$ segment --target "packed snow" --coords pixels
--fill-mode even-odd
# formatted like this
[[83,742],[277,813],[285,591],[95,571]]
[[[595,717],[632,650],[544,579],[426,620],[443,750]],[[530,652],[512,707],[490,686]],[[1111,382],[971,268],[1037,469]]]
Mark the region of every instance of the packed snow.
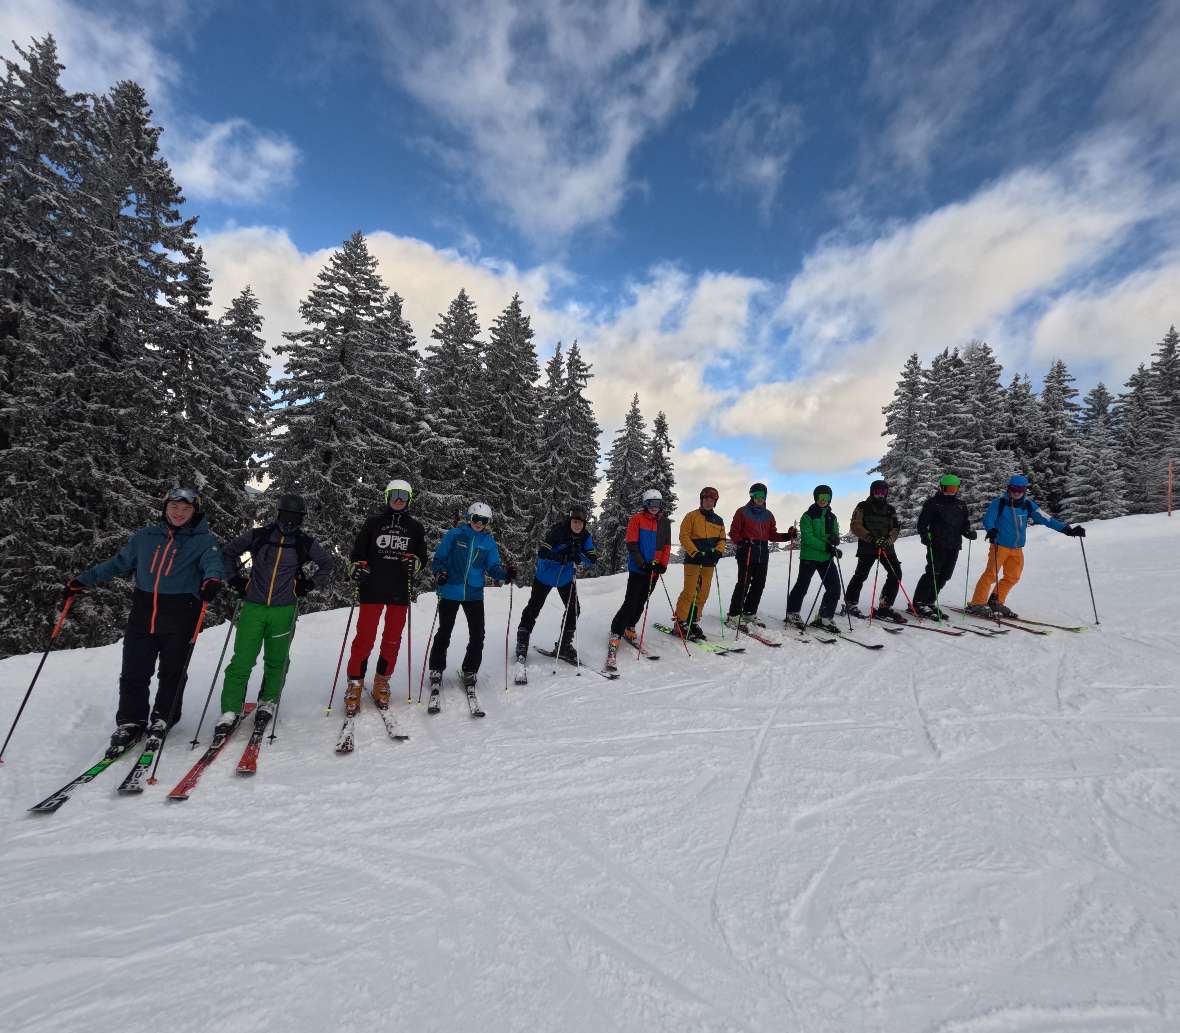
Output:
[[[265,745],[253,780],[234,774],[242,730],[186,803],[164,798],[198,754],[188,748],[226,631],[216,627],[199,640],[183,716],[163,755],[160,783],[136,798],[114,792],[131,761],[125,758],[50,816],[25,811],[98,758],[111,728],[121,645],[51,655],[0,771],[0,973],[0,1028],[9,1033],[92,1030],[322,1033],[326,1030],[833,1033],[1175,1033],[1180,1025],[1180,522],[1160,514],[1092,524],[1086,541],[1102,625],[1094,625],[1078,542],[1039,528],[1031,531],[1024,579],[1008,602],[1018,612],[1088,629],[990,638],[861,630],[884,650],[788,641],[775,650],[751,641],[741,656],[688,655],[679,641],[648,631],[658,663],[623,650],[618,682],[532,656],[529,686],[503,689],[508,588],[488,590],[489,630],[479,688],[487,718],[472,720],[454,678],[466,627],[459,617],[441,715],[407,702],[405,652],[394,677],[395,708],[412,739],[394,744],[373,712],[361,712],[354,755],[333,753],[341,714],[324,711],[348,611],[320,612],[300,619],[275,743]],[[579,644],[587,662],[600,663],[623,580],[585,582]],[[0,662],[4,726],[12,719],[39,657]],[[426,594],[414,609],[411,689],[415,698],[434,598]],[[774,555],[762,615],[781,619],[787,588],[788,554]],[[918,582],[921,547],[911,538],[898,543],[907,588]],[[561,617],[555,596],[542,615],[533,643],[549,645]],[[965,554],[943,600],[962,602]],[[666,620],[669,604],[657,589],[651,612]],[[729,593],[735,565],[720,564],[721,587]],[[715,598],[704,630],[720,635]],[[664,579],[676,594],[679,567]]]

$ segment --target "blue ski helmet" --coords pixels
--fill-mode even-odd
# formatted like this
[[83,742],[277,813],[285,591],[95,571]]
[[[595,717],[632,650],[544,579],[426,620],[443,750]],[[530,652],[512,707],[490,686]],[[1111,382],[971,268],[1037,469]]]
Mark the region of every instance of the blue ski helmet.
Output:
[[1022,488],[1027,490],[1030,485],[1029,479],[1026,476],[1019,474],[1012,476],[1008,483],[1008,488]]

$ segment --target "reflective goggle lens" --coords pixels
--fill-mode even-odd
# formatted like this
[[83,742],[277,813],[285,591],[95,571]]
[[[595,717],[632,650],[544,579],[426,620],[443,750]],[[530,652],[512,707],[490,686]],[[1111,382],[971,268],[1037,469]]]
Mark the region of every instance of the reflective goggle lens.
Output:
[[764,492],[755,492],[751,494],[751,498],[758,501],[763,501],[767,498],[767,494]]
[[470,514],[468,519],[470,523],[486,525],[490,522],[490,518],[480,515]]
[[959,485],[943,485],[942,488],[943,492],[947,494],[957,494],[959,491]]
[[1026,492],[1026,488],[1022,487],[1010,487],[1008,490],[1010,495],[1023,496]]
[[646,508],[653,511],[661,509],[664,503],[660,500],[656,500],[648,500],[643,504]]
[[183,487],[173,487],[166,495],[166,502],[184,502],[196,506],[199,496],[195,489]]
[[388,501],[400,500],[408,504],[411,499],[411,493],[403,489],[392,489],[386,493]]
[[827,494],[821,494],[817,496],[817,501],[824,503],[830,503],[831,499],[831,496]]

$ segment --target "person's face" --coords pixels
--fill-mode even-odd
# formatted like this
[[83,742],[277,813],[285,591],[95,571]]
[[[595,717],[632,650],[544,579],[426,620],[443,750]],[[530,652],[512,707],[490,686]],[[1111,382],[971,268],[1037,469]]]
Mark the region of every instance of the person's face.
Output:
[[585,521],[578,517],[571,517],[569,522],[571,531],[575,534],[581,533],[585,526]]
[[716,500],[713,496],[709,495],[700,497],[700,507],[703,511],[708,512],[712,510],[716,504]]
[[825,494],[820,494],[816,499],[817,504],[822,508],[826,508],[829,504],[832,496]]
[[181,500],[176,500],[167,502],[165,512],[168,522],[175,527],[180,527],[187,523],[193,515],[195,508],[192,504]]
[[766,499],[766,494],[762,492],[757,492],[750,495],[751,504],[757,507],[761,507],[765,505]]

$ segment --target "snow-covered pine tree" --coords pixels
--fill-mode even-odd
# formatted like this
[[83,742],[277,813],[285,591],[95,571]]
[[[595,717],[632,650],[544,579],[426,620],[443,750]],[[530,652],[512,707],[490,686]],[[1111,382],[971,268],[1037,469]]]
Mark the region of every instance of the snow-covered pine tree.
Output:
[[675,447],[671,440],[666,415],[662,410],[657,413],[649,439],[647,486],[660,491],[665,501],[665,514],[670,517],[674,514],[678,500],[675,490],[675,475],[670,453]]
[[600,452],[601,429],[590,402],[584,395],[593,374],[591,365],[584,360],[576,338],[567,352],[564,391],[564,408],[571,431],[570,448],[566,462],[569,471],[572,499],[589,502],[593,496],[599,481],[598,467]]
[[462,288],[431,332],[434,343],[428,346],[422,361],[422,380],[428,417],[437,445],[425,459],[424,480],[430,487],[432,500],[418,511],[435,541],[465,513],[470,503],[482,498],[491,485],[486,453],[482,449],[480,422],[487,404],[479,324],[473,302]]
[[1013,454],[1002,445],[1007,411],[1005,395],[1001,381],[1002,367],[988,344],[973,340],[963,350],[964,393],[962,415],[956,434],[963,471],[962,497],[972,515],[981,514],[999,487],[1005,484],[1013,471],[1015,460]]
[[[299,310],[307,329],[284,333],[287,343],[275,350],[287,356],[286,373],[275,383],[276,399],[272,415],[271,455],[268,464],[273,497],[292,491],[305,496],[310,512],[308,527],[344,563],[359,523],[380,497],[399,431],[386,406],[386,371],[395,358],[388,324],[388,293],[362,234],[357,232],[332,254]],[[331,590],[319,599],[321,607],[344,604],[352,593],[344,579],[337,579]]]
[[522,577],[531,573],[536,547],[545,529],[543,522],[548,509],[543,497],[546,457],[542,450],[541,435],[543,427],[541,395],[537,384],[539,372],[530,319],[524,312],[517,293],[490,327],[486,351],[484,382],[489,397],[482,423],[482,447],[487,458],[489,481],[486,491],[498,519],[497,538],[500,549],[520,565]]
[[[1005,417],[999,446],[1013,455],[1013,467],[1009,474],[1021,472],[1031,479],[1035,495],[1037,488],[1038,472],[1045,466],[1047,453],[1047,437],[1040,406],[1029,379],[1016,373],[1005,393]],[[1006,482],[1005,478],[992,487],[996,490],[1001,489]]]
[[614,574],[625,569],[627,560],[626,529],[631,516],[640,508],[643,493],[647,488],[649,441],[636,393],[608,455],[606,473],[608,485],[597,524],[595,539],[600,558],[598,575]]
[[1070,462],[1077,434],[1077,390],[1073,387],[1074,379],[1063,360],[1057,359],[1052,364],[1044,379],[1040,396],[1040,409],[1046,434],[1044,462],[1032,478],[1035,497],[1041,506],[1054,513],[1060,509],[1063,500],[1069,493]]
[[1075,446],[1069,482],[1069,493],[1062,503],[1061,518],[1076,523],[1122,516],[1128,512],[1122,473],[1119,467],[1117,443],[1112,426],[1112,397],[1104,384],[1100,383],[1085,396],[1081,420],[1081,429]]
[[934,464],[929,431],[930,412],[926,394],[926,380],[918,357],[916,353],[910,355],[901,372],[892,401],[881,410],[886,418],[883,435],[892,438],[878,464],[868,472],[878,473],[891,485],[891,499],[896,507],[903,527],[912,530],[924,500],[933,490],[930,479]]
[[1148,454],[1154,456],[1155,475],[1148,481],[1148,502],[1153,512],[1166,509],[1166,475],[1168,459],[1180,468],[1180,334],[1173,324],[1162,339],[1153,353],[1149,369],[1152,416],[1144,444]]
[[1155,512],[1153,498],[1159,476],[1159,459],[1147,446],[1154,426],[1158,426],[1157,397],[1152,388],[1151,375],[1145,364],[1141,363],[1125,384],[1124,390],[1119,396],[1115,419],[1120,469],[1123,475],[1129,511],[1133,513]]

